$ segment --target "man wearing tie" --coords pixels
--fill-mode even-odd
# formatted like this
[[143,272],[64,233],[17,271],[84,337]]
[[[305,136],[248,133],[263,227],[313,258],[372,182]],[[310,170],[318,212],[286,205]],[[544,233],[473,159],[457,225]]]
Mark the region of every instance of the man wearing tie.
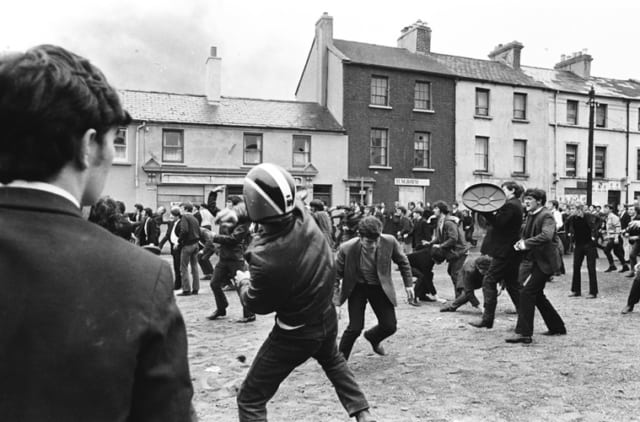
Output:
[[566,335],[566,329],[562,319],[544,294],[544,288],[551,275],[559,269],[561,257],[558,247],[559,240],[556,231],[556,225],[552,213],[544,207],[546,200],[546,194],[542,189],[534,189],[525,190],[524,197],[525,208],[528,213],[522,238],[512,246],[517,251],[523,251],[523,257],[519,270],[519,279],[523,284],[518,309],[517,336],[505,339],[507,343],[531,343],[532,339],[535,307],[537,307],[549,331],[544,335]]

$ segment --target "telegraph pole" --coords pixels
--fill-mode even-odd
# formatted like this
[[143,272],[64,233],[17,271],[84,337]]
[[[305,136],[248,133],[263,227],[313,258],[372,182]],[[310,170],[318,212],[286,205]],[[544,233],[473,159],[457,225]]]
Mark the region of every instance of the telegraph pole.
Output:
[[594,117],[596,104],[595,97],[595,91],[593,86],[590,87],[588,104],[589,106],[589,118],[588,141],[587,183],[587,205],[592,205],[593,176],[594,132]]

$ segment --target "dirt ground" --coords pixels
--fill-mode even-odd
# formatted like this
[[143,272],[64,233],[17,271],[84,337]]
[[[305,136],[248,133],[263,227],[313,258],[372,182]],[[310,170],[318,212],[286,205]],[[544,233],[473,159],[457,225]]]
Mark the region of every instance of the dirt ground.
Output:
[[[640,421],[640,311],[621,316],[632,280],[618,273],[602,273],[607,266],[605,258],[598,259],[599,297],[593,301],[583,297],[569,299],[571,256],[565,255],[565,263],[568,273],[547,284],[546,293],[564,320],[568,331],[567,336],[549,337],[540,335],[547,329],[537,313],[534,338],[532,345],[509,345],[503,340],[512,335],[517,318],[506,292],[499,297],[496,320],[492,330],[470,327],[467,323],[480,317],[481,312],[466,304],[455,313],[439,313],[440,304],[428,303],[416,308],[401,302],[397,308],[398,332],[383,343],[388,356],[376,356],[362,337],[357,340],[349,364],[369,401],[373,415],[380,421]],[[236,292],[226,292],[230,305],[227,319],[209,322],[205,317],[214,309],[213,296],[204,280],[199,296],[176,298],[185,318],[188,332],[190,365],[195,392],[194,404],[202,422],[237,421],[235,394],[256,352],[273,325],[273,315],[259,316],[256,322],[248,324],[234,323],[241,313]],[[348,421],[348,416],[341,406],[331,385],[318,364],[312,360],[295,370],[282,385],[268,407],[269,421]],[[443,266],[436,268],[435,284],[441,297],[452,299],[454,291]],[[346,310],[343,306],[339,331],[340,335],[348,323]],[[398,298],[404,297],[399,274],[394,272]],[[375,325],[375,317],[368,307],[365,328]],[[588,292],[586,266],[582,274],[584,296]],[[481,290],[476,294],[482,300]]]

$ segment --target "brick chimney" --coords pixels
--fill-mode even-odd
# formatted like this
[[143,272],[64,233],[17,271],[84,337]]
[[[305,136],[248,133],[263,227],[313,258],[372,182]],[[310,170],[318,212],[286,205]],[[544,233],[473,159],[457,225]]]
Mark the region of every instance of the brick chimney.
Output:
[[521,59],[521,51],[523,47],[523,44],[517,41],[513,41],[504,45],[500,44],[494,48],[494,50],[487,56],[493,61],[497,61],[503,63],[512,68],[517,70],[520,69]]
[[401,34],[397,41],[397,46],[400,48],[404,48],[414,53],[430,53],[431,41],[431,28],[424,22],[418,20],[413,24],[402,29]]
[[324,12],[320,19],[316,23],[316,32],[315,39],[317,43],[317,62],[319,67],[317,87],[318,90],[317,95],[318,103],[323,106],[327,106],[328,72],[328,47],[333,44],[333,18],[326,12]]
[[217,56],[217,48],[213,45],[210,50],[210,56],[206,62],[205,94],[209,103],[209,104],[216,105],[220,103],[221,89],[221,58]]
[[559,70],[565,70],[573,72],[575,74],[584,78],[589,78],[590,76],[591,61],[593,60],[592,56],[586,53],[586,49],[580,52],[576,52],[570,55],[561,55],[561,61],[554,66],[554,69]]

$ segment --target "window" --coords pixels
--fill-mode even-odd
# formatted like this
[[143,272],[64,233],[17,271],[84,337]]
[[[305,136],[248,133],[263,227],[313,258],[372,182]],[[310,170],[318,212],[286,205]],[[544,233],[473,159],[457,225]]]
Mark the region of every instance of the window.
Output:
[[262,134],[256,133],[244,133],[244,143],[243,164],[248,165],[260,164],[262,161]]
[[173,130],[163,129],[163,139],[162,160],[165,162],[173,162],[180,163],[184,162],[184,147],[183,130]]
[[414,167],[423,168],[431,168],[430,154],[431,150],[431,142],[430,133],[424,132],[416,132],[414,135]]
[[605,178],[606,154],[606,147],[595,147],[594,171],[594,178]]
[[414,109],[423,110],[432,110],[431,93],[431,82],[425,82],[417,81],[415,85],[414,105]]
[[526,174],[526,146],[527,142],[526,140],[516,139],[513,145],[514,150],[513,155],[513,172],[519,174]]
[[638,129],[640,132],[640,109],[638,109]]
[[576,125],[578,124],[578,101],[574,100],[567,100],[567,124]]
[[606,127],[607,117],[607,104],[602,104],[598,103],[596,107],[596,127],[602,127],[602,128]]
[[310,157],[310,150],[311,136],[305,135],[293,135],[293,167],[303,167],[311,162]]
[[319,199],[324,202],[326,206],[332,206],[332,185],[325,185],[313,184],[313,199]]
[[388,164],[387,160],[388,138],[388,129],[377,129],[375,128],[371,130],[370,143],[370,164],[380,166],[387,166]]
[[114,146],[115,152],[114,157],[114,161],[127,161],[127,127],[122,127],[117,129],[116,135],[114,141]]
[[637,153],[636,172],[636,180],[640,180],[640,149],[637,149]]
[[477,136],[475,142],[475,170],[479,171],[488,172],[488,164],[489,142],[489,138]]
[[578,145],[574,144],[566,144],[566,154],[565,175],[568,177],[576,177],[577,171],[577,155]]
[[371,83],[371,92],[370,105],[389,106],[388,99],[388,78],[380,76],[372,76]]
[[481,116],[489,116],[489,90],[486,89],[476,88],[476,97],[475,114]]
[[526,120],[527,93],[514,93],[514,100],[513,119],[519,119]]

